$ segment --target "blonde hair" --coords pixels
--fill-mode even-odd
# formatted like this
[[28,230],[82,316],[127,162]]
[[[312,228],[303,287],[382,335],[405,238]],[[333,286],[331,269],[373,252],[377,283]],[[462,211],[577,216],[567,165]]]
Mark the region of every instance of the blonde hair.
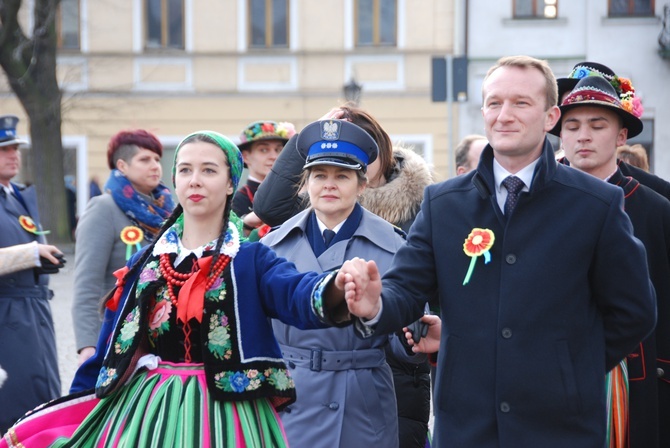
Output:
[[635,144],[631,146],[627,145],[623,145],[617,148],[617,158],[629,164],[640,168],[648,172],[649,170],[649,163],[646,149],[640,144]]
[[519,55],[517,56],[509,56],[501,58],[488,71],[484,79],[484,84],[494,71],[502,67],[517,67],[525,69],[531,68],[536,69],[541,72],[545,80],[546,88],[546,100],[545,111],[558,103],[558,88],[556,79],[546,60],[541,60],[529,56]]

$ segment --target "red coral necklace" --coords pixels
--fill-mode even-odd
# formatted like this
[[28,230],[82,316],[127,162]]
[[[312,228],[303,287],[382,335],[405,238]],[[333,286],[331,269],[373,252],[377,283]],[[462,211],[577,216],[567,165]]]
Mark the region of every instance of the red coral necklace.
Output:
[[[195,269],[188,273],[180,273],[175,270],[170,261],[169,254],[165,253],[160,255],[160,270],[167,283],[168,291],[168,295],[172,303],[176,308],[178,305],[178,299],[174,292],[174,286],[183,286],[186,282],[196,271]],[[206,283],[205,291],[209,290],[216,280],[221,274],[230,261],[231,257],[221,254],[215,265],[211,268],[211,273]]]

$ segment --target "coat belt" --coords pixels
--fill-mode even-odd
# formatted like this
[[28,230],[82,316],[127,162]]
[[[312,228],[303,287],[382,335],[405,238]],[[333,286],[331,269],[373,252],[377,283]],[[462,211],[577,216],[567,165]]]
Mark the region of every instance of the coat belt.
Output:
[[283,358],[288,362],[292,362],[297,365],[308,367],[313,371],[339,371],[357,369],[368,369],[377,368],[382,366],[386,363],[385,353],[383,348],[376,348],[347,351],[332,351],[324,350],[319,348],[309,349],[298,348],[280,344]]
[[33,298],[50,300],[53,296],[53,292],[46,286],[42,285],[36,285],[32,287],[13,287],[4,285],[0,285],[0,298]]

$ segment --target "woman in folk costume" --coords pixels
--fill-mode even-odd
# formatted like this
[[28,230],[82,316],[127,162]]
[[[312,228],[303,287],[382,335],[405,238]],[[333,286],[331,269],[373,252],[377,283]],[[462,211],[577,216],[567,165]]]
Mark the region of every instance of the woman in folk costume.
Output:
[[[412,356],[395,336],[382,335],[367,339],[358,338],[347,328],[332,328],[312,330],[299,329],[278,321],[273,321],[273,328],[284,357],[295,380],[298,399],[280,414],[290,445],[300,447],[317,446],[340,447],[365,446],[398,447],[398,422],[392,372],[386,360],[385,349],[390,340],[399,357],[425,359],[424,355]],[[295,216],[261,240],[278,254],[295,263],[299,270],[325,272],[336,268],[352,257],[375,260],[383,274],[397,249],[404,243],[403,232],[362,207],[357,201],[367,185],[366,171],[369,163],[373,163],[378,154],[377,144],[368,133],[358,126],[343,120],[321,120],[306,126],[298,137],[297,146],[308,155],[303,172],[303,184],[309,196],[311,207]]]
[[[349,315],[344,301],[344,275],[299,273],[294,265],[259,243],[241,243],[238,228],[229,221],[231,203],[242,169],[242,157],[237,147],[225,137],[212,131],[200,131],[186,137],[177,147],[173,175],[179,205],[158,234],[156,241],[130,259],[113,296],[106,302],[106,314],[96,354],[80,367],[73,383],[73,392],[84,391],[95,386],[97,398],[68,396],[65,403],[52,404],[25,417],[0,441],[0,446],[39,446],[134,447],[157,446],[203,447],[280,447],[288,445],[276,411],[295,401],[295,387],[272,332],[269,317],[303,328],[319,328],[336,321],[348,324]],[[61,418],[61,428],[47,430],[44,426],[52,425]]]
[[[358,199],[362,207],[407,232],[419,211],[425,187],[434,182],[428,165],[420,155],[408,148],[393,144],[388,134],[373,116],[361,108],[346,105],[329,111],[322,119],[340,119],[353,123],[366,131],[376,142],[379,149],[378,158],[367,167],[367,186]],[[430,414],[430,386],[429,365],[427,361],[421,362],[409,361],[396,356],[390,348],[385,355],[392,370],[396,395],[400,445],[404,448],[425,448]],[[260,219],[271,226],[277,226],[303,210],[309,202],[307,194],[295,195],[306,158],[306,149],[296,146],[297,136],[288,141],[270,172],[258,189],[254,203],[254,210]]]
[[174,206],[170,191],[161,181],[162,174],[161,161],[163,147],[157,137],[144,129],[120,131],[110,139],[107,152],[108,166],[112,171],[104,188],[105,194],[92,198],[78,223],[76,231],[74,300],[72,306],[75,338],[79,365],[94,354],[96,342],[101,326],[99,307],[100,298],[114,286],[116,279],[112,273],[124,266],[132,253],[153,241],[162,224],[172,211]]

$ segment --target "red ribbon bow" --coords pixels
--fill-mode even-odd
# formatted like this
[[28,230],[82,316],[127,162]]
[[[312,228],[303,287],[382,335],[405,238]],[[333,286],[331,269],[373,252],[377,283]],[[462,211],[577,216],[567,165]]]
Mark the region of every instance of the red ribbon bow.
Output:
[[185,323],[194,318],[201,323],[204,304],[204,298],[206,291],[206,286],[213,256],[199,258],[197,263],[199,268],[184,284],[181,288],[178,295],[178,302],[179,304],[177,316],[178,320]]

